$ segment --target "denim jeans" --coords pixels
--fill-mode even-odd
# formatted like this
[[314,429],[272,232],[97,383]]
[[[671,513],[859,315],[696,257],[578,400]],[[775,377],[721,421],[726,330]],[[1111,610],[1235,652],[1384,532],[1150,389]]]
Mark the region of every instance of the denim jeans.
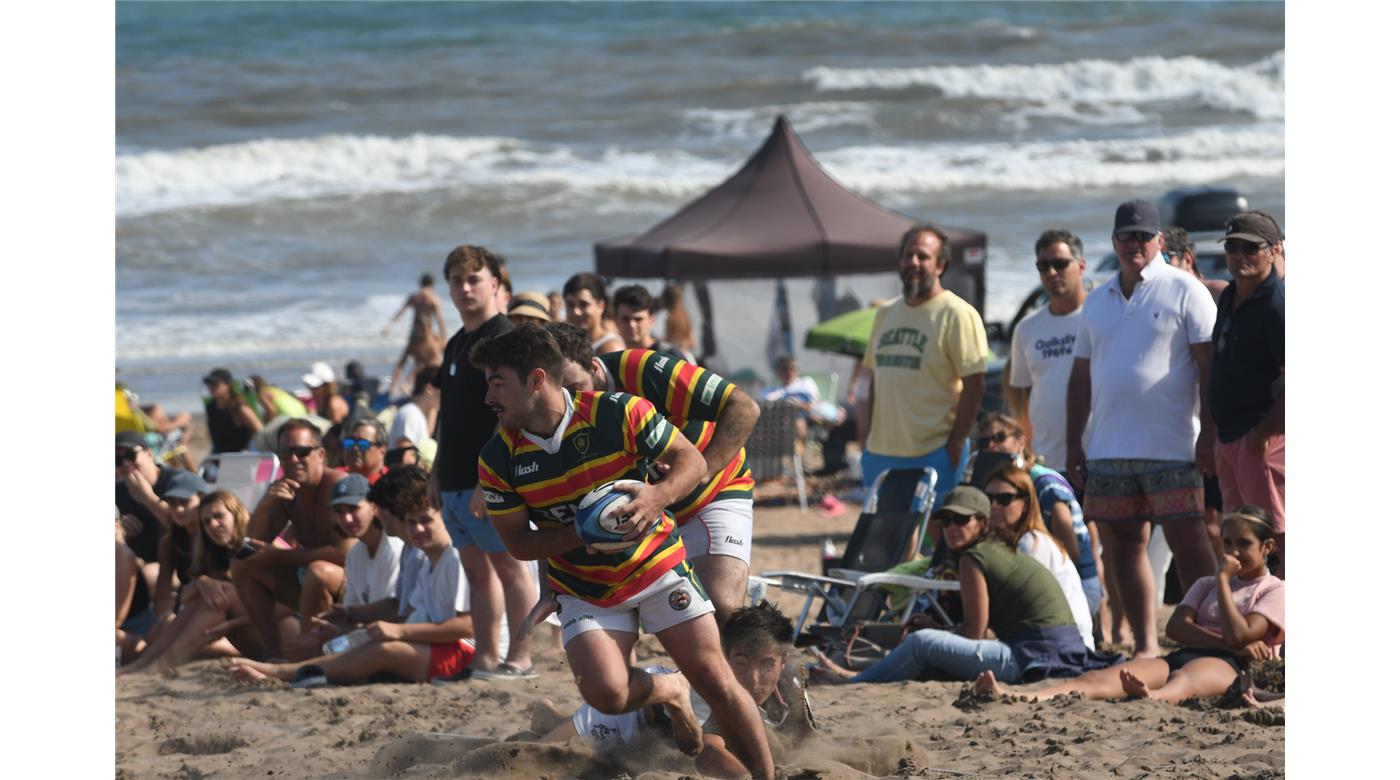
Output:
[[972,640],[951,632],[938,629],[922,629],[910,634],[886,657],[853,678],[850,682],[891,682],[918,678],[927,671],[935,669],[960,679],[973,680],[983,671],[992,670],[1000,682],[1017,683],[1021,678],[1021,669],[1008,645],[996,640]]
[[950,490],[961,482],[970,454],[970,441],[965,440],[957,463],[951,463],[945,447],[939,447],[924,455],[909,457],[892,456],[863,451],[860,464],[863,484],[868,491],[880,473],[885,470],[895,468],[935,468],[936,476],[934,508],[940,506],[943,498]]

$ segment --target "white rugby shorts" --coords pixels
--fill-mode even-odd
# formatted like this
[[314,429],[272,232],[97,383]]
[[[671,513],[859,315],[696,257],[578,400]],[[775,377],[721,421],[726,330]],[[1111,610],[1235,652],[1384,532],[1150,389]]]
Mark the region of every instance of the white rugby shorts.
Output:
[[566,646],[576,636],[592,630],[608,630],[636,633],[639,628],[653,634],[713,612],[714,608],[708,597],[691,580],[680,576],[673,570],[667,570],[665,574],[633,597],[613,607],[601,607],[567,594],[557,594],[560,605],[559,617],[562,627],[562,643]]
[[710,503],[680,526],[680,534],[686,548],[688,560],[705,555],[724,555],[742,560],[747,564],[750,560],[753,532],[753,499],[726,499]]

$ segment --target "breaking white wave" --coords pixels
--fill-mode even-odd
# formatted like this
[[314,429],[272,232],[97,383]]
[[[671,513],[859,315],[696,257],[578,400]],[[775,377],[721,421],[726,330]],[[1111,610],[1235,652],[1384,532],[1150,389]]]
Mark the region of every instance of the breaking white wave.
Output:
[[1281,119],[1284,114],[1284,53],[1279,51],[1263,60],[1239,67],[1196,57],[1144,57],[1121,61],[1093,59],[1051,64],[899,67],[893,68],[836,68],[821,66],[805,70],[801,77],[823,92],[933,88],[948,97],[1023,100],[1046,103],[1055,101],[1134,104],[1193,101],[1215,109],[1247,112],[1264,119]]
[[801,128],[804,133],[831,127],[853,127],[876,128],[875,107],[872,103],[853,101],[826,101],[732,109],[691,108],[683,111],[680,117],[695,134],[710,138],[739,140],[765,137],[771,128],[775,117],[784,114],[794,126]]
[[512,138],[451,137],[418,134],[402,137],[332,135],[309,139],[265,140],[172,151],[117,156],[117,216],[126,217],[182,208],[243,205],[271,200],[414,191],[473,186],[549,185],[586,190],[635,190],[654,195],[684,195],[723,175],[727,166],[678,151],[636,152],[608,149],[590,159],[564,147],[535,145]]
[[[502,192],[523,186],[539,187],[544,200],[583,202],[598,211],[662,202],[679,203],[722,181],[740,167],[741,159],[709,160],[678,150],[605,150],[589,155],[561,146],[534,145],[514,139],[458,138],[416,135],[403,138],[332,136],[305,140],[263,141],[170,152],[149,152],[118,157],[118,215],[125,217],[180,208],[253,204],[273,200],[455,188]],[[1282,125],[1267,123],[1238,129],[1207,128],[1151,137],[1011,143],[940,143],[843,147],[815,155],[840,182],[862,193],[919,193],[966,188],[1029,190],[1211,181],[1233,176],[1282,176],[1285,163]]]
[[1284,134],[1280,125],[1260,125],[1239,130],[1201,129],[1145,138],[984,144],[937,144],[899,147],[877,146],[847,147],[817,156],[822,163],[839,181],[864,194],[880,193],[909,194],[968,188],[999,190],[1051,191],[1120,186],[1155,186],[1167,184],[1212,182],[1240,176],[1281,177],[1284,172]]

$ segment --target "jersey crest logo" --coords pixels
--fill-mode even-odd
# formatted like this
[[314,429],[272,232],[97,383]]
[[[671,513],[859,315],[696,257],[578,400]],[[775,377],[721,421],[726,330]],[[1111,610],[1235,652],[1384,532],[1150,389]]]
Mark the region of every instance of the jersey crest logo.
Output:
[[589,448],[590,440],[589,435],[585,433],[575,436],[572,440],[573,446],[581,455],[586,454]]

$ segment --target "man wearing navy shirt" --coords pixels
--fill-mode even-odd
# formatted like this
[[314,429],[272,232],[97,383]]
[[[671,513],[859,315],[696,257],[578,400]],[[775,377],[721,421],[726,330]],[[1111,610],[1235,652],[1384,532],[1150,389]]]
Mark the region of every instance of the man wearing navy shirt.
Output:
[[1250,211],[1238,214],[1227,223],[1225,238],[1226,261],[1233,280],[1221,295],[1213,335],[1214,352],[1208,390],[1208,406],[1217,428],[1215,456],[1225,508],[1231,510],[1244,503],[1267,509],[1276,534],[1276,576],[1284,576],[1284,284],[1275,265],[1281,260],[1283,235],[1276,221],[1264,211]]

